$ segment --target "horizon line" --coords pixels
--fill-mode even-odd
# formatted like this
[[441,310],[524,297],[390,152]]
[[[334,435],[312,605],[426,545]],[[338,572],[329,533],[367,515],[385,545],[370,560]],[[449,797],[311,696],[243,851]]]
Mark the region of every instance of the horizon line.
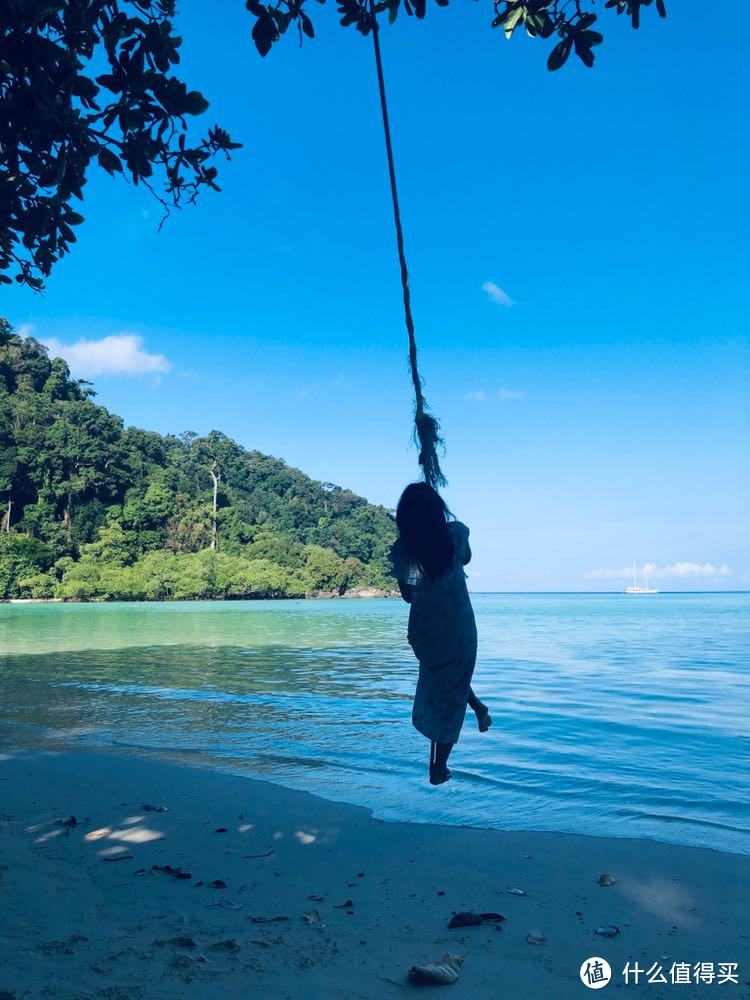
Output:
[[[625,594],[624,590],[599,591],[595,590],[565,590],[561,591],[553,590],[538,590],[524,591],[504,590],[496,591],[470,590],[469,593],[479,595],[496,595],[500,594],[515,595],[561,595],[565,594],[572,595],[602,595]],[[659,590],[658,594],[750,594],[750,589],[744,590]]]

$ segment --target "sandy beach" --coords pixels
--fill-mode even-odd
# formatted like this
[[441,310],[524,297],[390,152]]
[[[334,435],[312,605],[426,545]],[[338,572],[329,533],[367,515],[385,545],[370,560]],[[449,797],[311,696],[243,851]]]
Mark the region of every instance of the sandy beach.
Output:
[[[0,938],[0,997],[115,998],[119,1000],[172,997],[379,998],[423,990],[407,981],[411,965],[431,962],[448,952],[464,957],[460,977],[448,995],[459,997],[565,998],[588,995],[580,977],[581,964],[591,957],[605,958],[613,969],[609,986],[653,997],[693,996],[750,997],[750,857],[646,841],[379,822],[365,810],[263,782],[138,756],[107,752],[4,750],[0,770],[0,901],[3,929]],[[737,982],[695,982],[695,963],[713,964],[734,963]],[[453,914],[463,912],[502,914],[504,921],[448,929]],[[671,982],[673,962],[691,966],[690,982]],[[638,984],[621,974],[627,963],[641,967]],[[667,981],[648,984],[646,974],[656,963]],[[597,927],[619,926],[614,938],[595,934]],[[604,873],[615,877],[612,885],[597,884]]]

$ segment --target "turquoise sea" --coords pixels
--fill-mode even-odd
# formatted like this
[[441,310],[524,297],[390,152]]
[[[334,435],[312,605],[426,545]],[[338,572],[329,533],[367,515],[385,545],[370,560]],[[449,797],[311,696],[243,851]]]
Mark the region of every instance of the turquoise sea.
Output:
[[455,780],[436,789],[427,784],[428,744],[410,725],[410,704],[417,666],[405,639],[408,606],[398,600],[272,601],[226,603],[0,605],[0,740],[3,744],[115,748],[127,752],[157,754],[261,778],[365,806],[384,819],[648,838],[750,854],[750,594],[663,594],[647,598],[618,595],[487,595],[473,595],[480,642],[474,688],[491,708],[495,726],[480,736],[471,713],[451,760]]

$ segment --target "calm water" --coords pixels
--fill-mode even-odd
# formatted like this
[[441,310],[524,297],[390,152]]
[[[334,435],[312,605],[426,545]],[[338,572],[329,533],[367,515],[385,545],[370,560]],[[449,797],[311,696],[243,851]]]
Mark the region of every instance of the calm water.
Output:
[[417,667],[405,639],[407,608],[401,601],[303,601],[214,603],[0,606],[0,740],[48,745],[105,746],[180,757],[370,807],[379,818],[650,838],[748,853],[750,843],[750,595],[668,595],[629,599],[620,595],[473,595],[481,644],[474,687],[490,707],[495,723],[488,735],[478,735],[471,712],[451,762],[455,780],[435,790],[426,781],[429,744],[410,726],[410,703]]

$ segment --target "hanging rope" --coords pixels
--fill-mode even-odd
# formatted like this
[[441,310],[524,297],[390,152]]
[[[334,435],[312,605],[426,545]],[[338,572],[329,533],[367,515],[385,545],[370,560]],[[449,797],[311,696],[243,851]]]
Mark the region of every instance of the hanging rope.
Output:
[[409,278],[404,249],[404,243],[398,196],[379,38],[379,29],[374,9],[374,0],[370,0],[370,12],[372,24],[372,31],[387,155],[403,295],[404,313],[409,342],[409,362],[415,397],[414,436],[419,448],[418,459],[425,481],[434,488],[448,485],[439,464],[437,449],[444,443],[439,433],[439,424],[436,418],[430,414],[422,391],[423,381],[418,370],[416,345],[410,299]]

